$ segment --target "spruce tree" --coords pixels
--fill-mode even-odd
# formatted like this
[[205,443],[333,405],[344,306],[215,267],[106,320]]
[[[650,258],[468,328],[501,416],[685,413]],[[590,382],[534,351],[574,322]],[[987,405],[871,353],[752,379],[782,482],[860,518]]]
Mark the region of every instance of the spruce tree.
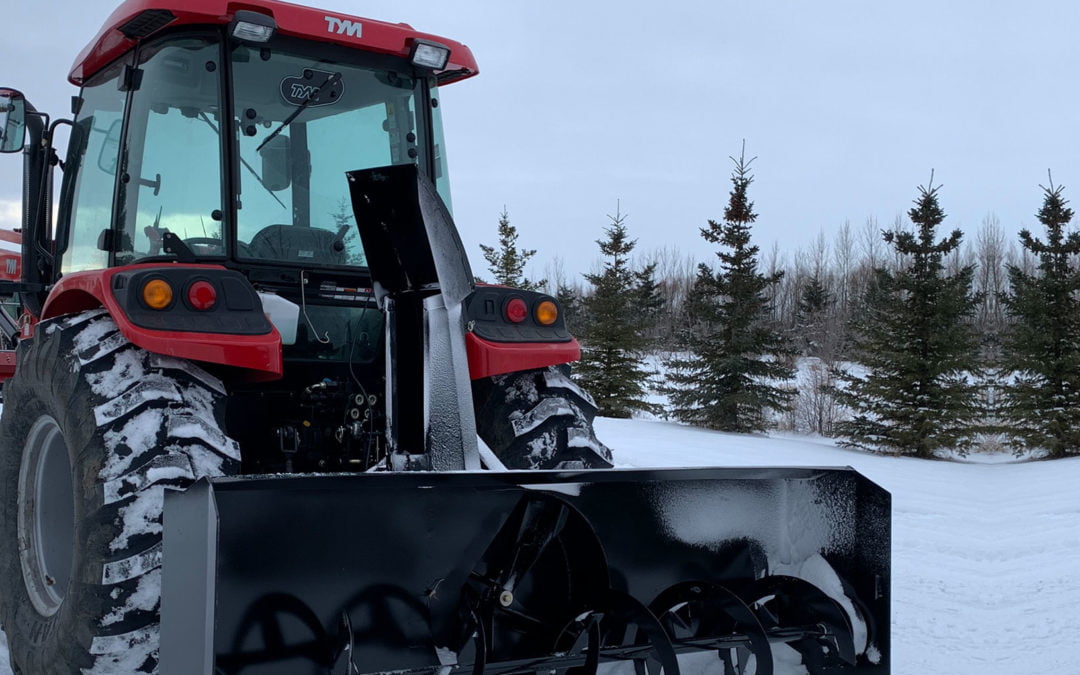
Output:
[[539,290],[547,280],[532,281],[525,277],[524,270],[529,260],[536,254],[536,250],[519,249],[517,245],[518,233],[516,229],[511,223],[505,207],[500,215],[498,225],[498,248],[481,244],[482,253],[496,284],[532,291]]
[[647,282],[652,282],[651,268],[634,271],[629,257],[637,242],[629,238],[624,216],[618,209],[615,216],[609,216],[611,223],[605,229],[606,239],[596,241],[604,258],[600,272],[584,275],[592,289],[581,301],[581,326],[582,359],[575,367],[575,377],[590,393],[598,405],[598,413],[605,416],[628,418],[634,411],[659,412],[659,408],[645,400],[649,379],[655,374],[644,365],[643,359],[652,344],[647,334],[649,321],[643,320],[641,302]]
[[815,273],[803,287],[800,293],[796,308],[795,325],[795,339],[804,355],[815,357],[831,362],[834,355],[830,347],[829,324],[829,312],[836,301]]
[[1037,257],[1039,266],[1033,275],[1014,265],[1007,266],[1012,291],[1002,298],[1011,322],[1004,334],[1002,365],[1005,373],[1014,372],[1013,382],[1005,386],[1005,399],[1002,410],[1007,430],[1018,448],[1043,449],[1054,458],[1080,453],[1080,275],[1075,260],[1080,251],[1080,233],[1065,231],[1074,214],[1062,195],[1063,187],[1051,184],[1045,191],[1043,206],[1036,216],[1045,229],[1045,240],[1038,239],[1025,229],[1019,235],[1022,246]]
[[673,415],[684,422],[719,430],[742,432],[762,431],[768,427],[766,410],[783,411],[789,406],[793,393],[775,384],[793,377],[793,371],[782,363],[792,352],[787,340],[771,326],[772,310],[769,293],[782,278],[782,271],[768,276],[758,272],[758,247],[751,244],[751,225],[757,218],[746,192],[754,179],[744,153],[736,160],[731,180],[733,185],[722,223],[710,220],[700,233],[707,242],[720,245],[718,270],[701,263],[688,303],[698,325],[687,338],[688,356],[669,360],[668,393]]
[[560,308],[561,315],[568,330],[575,335],[578,333],[577,329],[581,322],[582,306],[582,297],[581,293],[577,288],[567,285],[559,286],[554,296]]
[[969,381],[979,374],[977,337],[970,321],[980,300],[971,292],[974,266],[967,266],[951,277],[944,272],[943,259],[960,245],[962,234],[958,229],[939,241],[934,232],[945,218],[932,178],[928,188],[919,187],[920,195],[908,213],[916,231],[884,231],[883,238],[903,261],[895,272],[878,268],[864,299],[864,315],[853,325],[853,357],[866,371],[841,373],[840,400],[855,411],[854,419],[838,423],[835,428],[847,445],[889,453],[932,458],[939,449],[967,450],[972,443],[981,411],[977,388]]

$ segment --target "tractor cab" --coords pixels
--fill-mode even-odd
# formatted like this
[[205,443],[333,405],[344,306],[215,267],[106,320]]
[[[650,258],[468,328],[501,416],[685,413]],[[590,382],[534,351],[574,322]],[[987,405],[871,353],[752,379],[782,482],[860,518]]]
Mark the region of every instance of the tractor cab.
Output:
[[[434,76],[404,59],[278,35],[257,43],[230,39],[219,31],[191,28],[150,40],[84,83],[68,165],[74,170],[65,183],[63,222],[70,222],[60,266],[62,273],[164,259],[251,265],[328,266],[351,270],[365,266],[364,254],[353,225],[345,171],[390,165],[415,164],[438,185],[444,201],[449,201]],[[164,242],[166,231],[180,241]]]
[[[50,201],[51,177],[30,181],[25,205],[26,281],[35,283],[26,299],[32,314],[40,314],[50,285],[72,273],[156,262],[207,263],[238,270],[260,289],[311,305],[361,304],[369,298],[318,298],[321,288],[368,288],[366,259],[352,212],[345,171],[396,165],[415,165],[449,208],[450,200],[437,86],[473,75],[478,71],[469,49],[451,40],[417,32],[409,26],[343,16],[271,0],[261,3],[257,11],[236,9],[225,0],[197,0],[169,10],[152,8],[148,0],[127,0],[77,58],[69,78],[82,89],[73,100],[74,121],[50,123],[13,90],[4,100],[4,152],[27,149],[29,176],[49,174],[44,165],[62,163],[64,168],[55,227],[49,210],[37,207]],[[72,124],[66,157],[47,156],[56,124]],[[340,316],[328,322],[340,327],[349,321]],[[314,296],[299,298],[301,285]]]
[[[447,47],[401,35],[402,53],[392,54],[288,35],[268,15],[239,11],[229,24],[208,27],[191,19],[175,27],[166,25],[84,80],[67,159],[56,244],[59,274],[152,262],[211,263],[242,271],[258,288],[304,306],[308,320],[299,325],[297,346],[285,350],[322,358],[346,358],[348,332],[379,334],[365,310],[372,301],[364,251],[353,220],[345,171],[411,163],[437,186],[444,203],[450,203],[438,101],[436,67],[446,65]],[[289,7],[304,18],[314,10]],[[360,349],[372,354],[373,344]]]

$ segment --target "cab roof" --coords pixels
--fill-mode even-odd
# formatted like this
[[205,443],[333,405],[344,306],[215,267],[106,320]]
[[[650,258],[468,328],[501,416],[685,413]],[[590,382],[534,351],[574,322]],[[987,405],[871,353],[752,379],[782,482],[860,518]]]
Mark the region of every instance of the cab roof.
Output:
[[162,29],[188,25],[225,25],[231,22],[237,11],[244,10],[256,12],[273,17],[279,34],[341,45],[366,51],[408,57],[415,40],[433,41],[451,48],[450,59],[445,68],[437,73],[440,83],[452,82],[478,74],[478,66],[469,48],[459,42],[417,31],[405,23],[389,23],[273,0],[170,0],[137,0],[127,0],[110,15],[101,31],[79,54],[69,74],[69,81],[80,86],[85,80],[134,47],[139,41],[155,34]]

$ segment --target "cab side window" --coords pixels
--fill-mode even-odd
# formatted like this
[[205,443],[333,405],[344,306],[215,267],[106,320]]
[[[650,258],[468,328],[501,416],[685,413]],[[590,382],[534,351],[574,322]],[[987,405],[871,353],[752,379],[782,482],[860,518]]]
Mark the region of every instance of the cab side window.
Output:
[[60,216],[69,218],[69,234],[61,264],[61,273],[92,269],[101,269],[108,265],[108,253],[98,248],[100,233],[112,227],[114,191],[119,150],[119,133],[126,95],[117,85],[122,65],[109,69],[84,86],[81,95],[83,101],[69,141],[66,164],[71,175],[65,175],[65,197],[61,203],[71,204],[70,211]]
[[194,254],[202,256],[225,256],[223,237],[223,186],[220,89],[220,52],[217,44],[208,39],[186,37],[161,42],[139,50],[140,83],[133,94],[125,146],[121,156],[120,215],[122,231],[114,247],[119,265],[162,254],[161,237],[166,230],[183,239]]

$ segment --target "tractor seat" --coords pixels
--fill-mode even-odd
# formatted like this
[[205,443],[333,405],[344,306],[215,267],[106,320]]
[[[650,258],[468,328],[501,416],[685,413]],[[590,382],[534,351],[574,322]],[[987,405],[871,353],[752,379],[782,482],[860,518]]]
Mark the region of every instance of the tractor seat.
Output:
[[306,262],[335,265],[347,264],[344,246],[338,241],[335,233],[328,230],[311,227],[302,227],[280,224],[275,224],[262,229],[253,236],[248,246],[248,252],[252,258],[296,262]]

